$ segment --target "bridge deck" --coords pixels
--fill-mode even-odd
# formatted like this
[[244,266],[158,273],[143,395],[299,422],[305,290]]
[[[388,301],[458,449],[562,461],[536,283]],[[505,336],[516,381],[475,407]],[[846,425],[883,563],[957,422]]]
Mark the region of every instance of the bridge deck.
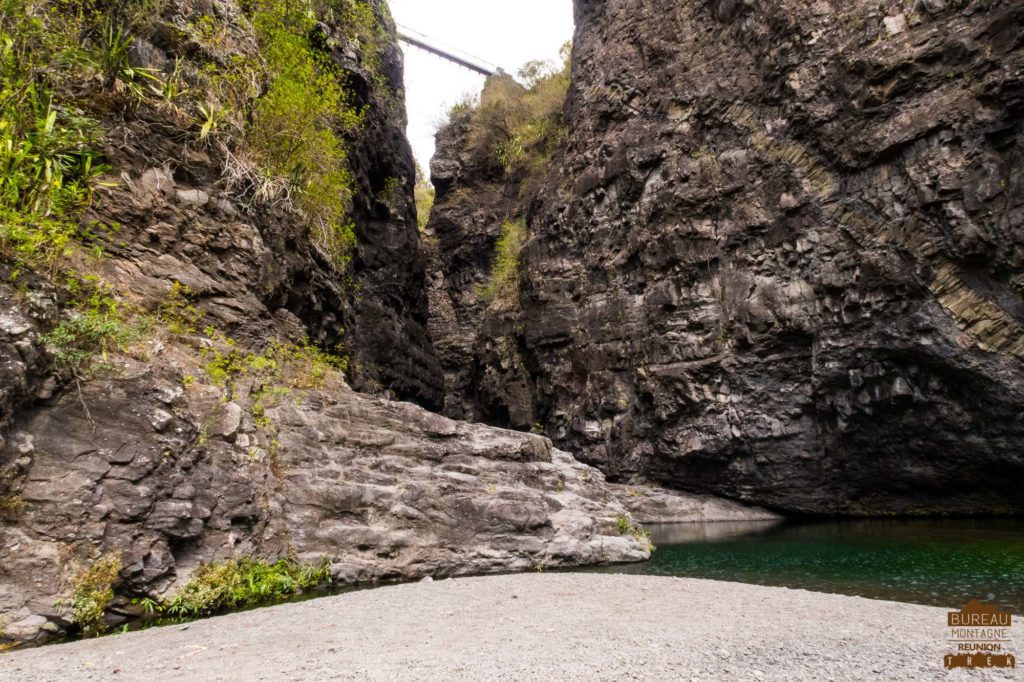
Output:
[[432,45],[424,40],[410,36],[407,31],[402,31],[398,33],[398,37],[401,41],[447,60],[465,68],[485,76],[490,76],[495,74],[496,70],[470,60],[469,58],[456,55],[439,47]]

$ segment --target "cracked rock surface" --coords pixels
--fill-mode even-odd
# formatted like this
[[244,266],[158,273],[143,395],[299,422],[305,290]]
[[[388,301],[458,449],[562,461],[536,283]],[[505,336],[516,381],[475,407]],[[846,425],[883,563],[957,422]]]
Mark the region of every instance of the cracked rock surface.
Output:
[[[71,395],[19,422],[8,446],[8,475],[26,507],[16,526],[0,526],[0,612],[6,621],[5,637],[23,641],[45,638],[69,625],[67,610],[58,604],[76,573],[101,553],[120,556],[123,564],[118,594],[160,596],[180,588],[199,564],[243,555],[271,560],[291,555],[313,563],[326,556],[338,584],[645,560],[650,555],[646,540],[619,532],[616,518],[628,515],[598,471],[553,448],[547,438],[452,421],[418,407],[357,394],[340,383],[324,391],[304,393],[266,411],[276,428],[273,447],[234,402],[210,409],[210,391],[199,385],[186,390],[148,372],[130,379],[89,382],[82,390],[92,422],[81,408],[78,396]],[[240,414],[232,430],[209,429],[236,411]],[[129,616],[133,608],[122,598],[111,611]]]
[[442,249],[435,283],[444,283],[433,333],[449,386],[447,413],[518,425],[538,423],[555,442],[618,480],[653,480],[663,485],[802,513],[855,515],[887,513],[1003,513],[1021,510],[1024,463],[1024,7],[1012,1],[898,3],[678,1],[654,4],[637,0],[577,1],[572,81],[565,110],[568,131],[539,198],[532,202],[517,307],[482,311],[470,292],[487,278],[497,224],[507,212],[509,191],[491,187],[469,208],[465,197],[484,182],[464,151],[467,138],[457,121],[440,135],[435,171],[448,185],[434,222],[441,241],[462,233],[459,250]]

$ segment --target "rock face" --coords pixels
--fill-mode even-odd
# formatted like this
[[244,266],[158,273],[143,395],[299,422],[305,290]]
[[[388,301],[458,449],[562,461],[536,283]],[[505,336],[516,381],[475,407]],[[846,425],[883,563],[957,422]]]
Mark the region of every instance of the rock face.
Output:
[[[215,132],[204,137],[181,111],[145,94],[125,105],[114,93],[83,91],[89,97],[112,180],[96,187],[78,234],[59,264],[84,283],[96,282],[95,302],[74,299],[72,287],[52,271],[24,266],[0,244],[0,648],[38,642],[76,628],[71,601],[77,580],[100,561],[121,561],[105,617],[110,625],[141,613],[131,598],[169,598],[204,564],[231,559],[329,561],[335,582],[348,583],[644,560],[650,549],[626,509],[615,499],[600,472],[578,462],[543,437],[460,423],[388,397],[399,396],[429,406],[441,404],[440,373],[427,333],[425,262],[414,213],[412,157],[404,133],[401,53],[383,0],[340,2],[366,21],[375,47],[346,40],[344,26],[319,22],[310,40],[333,65],[363,115],[360,126],[345,133],[355,239],[351,261],[340,266],[321,248],[300,211],[282,201],[259,201],[248,184],[265,177]],[[261,62],[252,27],[238,4],[219,2],[170,4],[131,44],[135,67],[195,75],[202,66]],[[55,328],[79,344],[83,326],[104,341],[87,347],[94,358],[72,368],[58,359]],[[348,357],[348,380],[341,359],[324,354],[341,342]]]
[[[649,478],[680,489],[714,493],[796,512],[840,514],[1021,512],[1024,477],[1024,159],[1021,122],[1024,111],[1024,10],[1015,2],[888,4],[676,0],[656,6],[636,0],[577,1],[572,85],[566,107],[569,132],[544,190],[532,208],[517,311],[484,318],[458,348],[472,348],[471,373],[499,384],[467,409],[477,415],[531,415],[556,442],[617,479]],[[486,196],[459,229],[472,233],[489,210]],[[486,263],[490,254],[468,254],[459,262]],[[457,396],[447,400],[451,413],[467,412]],[[450,281],[462,271],[449,262],[442,273]],[[455,228],[437,222],[438,234]],[[442,206],[439,221],[454,215]]]
[[704,530],[704,524],[713,524],[759,522],[783,522],[785,517],[767,510],[748,506],[713,496],[684,493],[642,485],[608,484],[614,494],[629,511],[633,518],[640,524],[687,524],[696,532],[713,532]]
[[120,556],[124,565],[117,593],[156,596],[178,589],[201,563],[248,555],[271,560],[291,555],[312,562],[328,556],[336,582],[346,583],[642,560],[648,556],[647,540],[619,532],[616,519],[629,513],[614,499],[601,473],[552,448],[547,438],[455,422],[412,405],[359,395],[340,383],[294,395],[264,414],[275,425],[272,442],[249,410],[220,400],[220,390],[196,384],[184,389],[176,373],[140,367],[131,378],[96,381],[17,422],[4,456],[6,474],[26,508],[15,525],[0,526],[0,611],[8,637],[25,643],[68,627],[67,609],[58,605],[74,575],[101,554]]
[[[142,306],[159,306],[176,279],[191,290],[195,305],[207,315],[206,321],[243,342],[263,343],[270,329],[306,334],[325,348],[341,343],[351,357],[354,386],[386,392],[430,406],[440,405],[440,376],[426,332],[427,307],[423,258],[412,197],[414,162],[404,132],[406,124],[402,55],[394,40],[394,26],[383,0],[373,0],[367,6],[391,42],[381,46],[371,70],[364,53],[337,35],[337,28],[321,24],[330,59],[336,64],[356,107],[366,108],[362,124],[348,142],[348,160],[354,187],[351,218],[357,238],[350,264],[340,273],[316,247],[294,212],[254,202],[245,192],[249,169],[217,142],[199,146],[158,110],[144,109],[106,124],[104,153],[120,183],[99,192],[87,220],[118,227],[112,238],[100,240],[106,259],[101,275],[117,290],[131,294]],[[239,8],[227,2],[218,8],[227,36],[214,43],[195,41],[184,44],[171,29],[155,31],[139,65],[152,69],[180,57],[186,64],[261,59]],[[209,8],[184,4],[165,21],[170,25],[204,16]]]
[[[436,200],[427,229],[428,235],[424,245],[428,260],[430,314],[429,333],[444,375],[444,412],[451,417],[527,429],[535,425],[530,374],[515,351],[517,310],[486,301],[480,292],[489,280],[493,256],[504,222],[522,213],[528,200],[520,196],[518,186],[493,170],[493,161],[471,152],[471,112],[463,112],[438,131],[435,156],[431,165],[431,179],[436,191]],[[488,80],[481,99],[486,101],[489,90],[507,85],[501,76]]]
[[[369,105],[360,135],[355,140],[348,159],[359,182],[353,218],[358,242],[353,262],[354,291],[350,295],[351,313],[337,332],[354,351],[354,387],[388,392],[431,408],[440,408],[443,394],[440,369],[427,334],[428,307],[425,260],[416,219],[413,195],[415,168],[411,148],[405,134],[407,122],[404,100],[404,66],[386,0],[372,0],[369,4],[389,38],[374,66],[383,77],[385,91],[366,74],[365,64],[346,68],[350,83]],[[309,310],[306,322],[315,327],[330,312],[319,297]],[[345,57],[336,51],[335,58],[344,64]],[[388,182],[400,183],[392,190]]]

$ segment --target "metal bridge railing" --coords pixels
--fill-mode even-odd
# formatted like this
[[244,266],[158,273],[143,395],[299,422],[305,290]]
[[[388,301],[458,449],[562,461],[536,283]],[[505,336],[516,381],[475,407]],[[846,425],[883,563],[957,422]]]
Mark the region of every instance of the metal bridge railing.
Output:
[[456,54],[454,48],[444,48],[436,41],[421,33],[400,25],[398,25],[399,30],[398,37],[401,41],[470,70],[485,76],[491,76],[503,70],[483,60],[464,53],[462,55]]

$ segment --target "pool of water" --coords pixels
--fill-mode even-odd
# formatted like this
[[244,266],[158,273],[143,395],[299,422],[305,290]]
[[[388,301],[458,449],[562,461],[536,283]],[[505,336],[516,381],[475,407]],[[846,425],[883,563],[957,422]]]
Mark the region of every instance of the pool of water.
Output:
[[811,523],[773,522],[687,524],[648,527],[658,548],[649,563],[600,569],[605,571],[702,578],[795,588],[946,607],[961,607],[974,597],[990,602],[1024,615],[1024,520],[873,520]]

